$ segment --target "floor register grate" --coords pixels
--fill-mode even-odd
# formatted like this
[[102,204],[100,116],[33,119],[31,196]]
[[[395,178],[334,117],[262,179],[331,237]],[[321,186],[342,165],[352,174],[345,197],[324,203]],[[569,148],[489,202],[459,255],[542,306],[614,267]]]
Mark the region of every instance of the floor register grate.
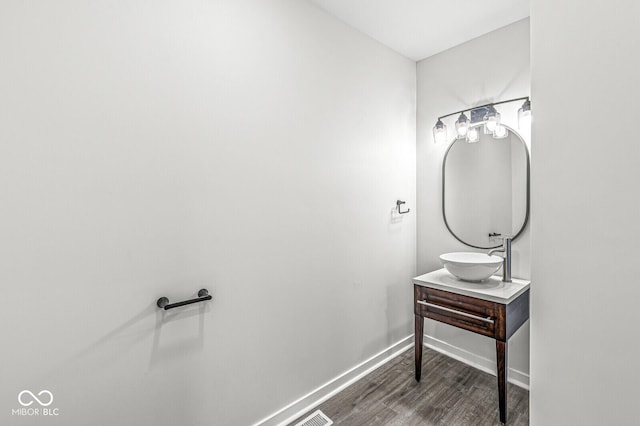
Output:
[[294,426],[328,426],[333,424],[333,421],[328,418],[322,411],[318,410],[309,416],[298,423]]

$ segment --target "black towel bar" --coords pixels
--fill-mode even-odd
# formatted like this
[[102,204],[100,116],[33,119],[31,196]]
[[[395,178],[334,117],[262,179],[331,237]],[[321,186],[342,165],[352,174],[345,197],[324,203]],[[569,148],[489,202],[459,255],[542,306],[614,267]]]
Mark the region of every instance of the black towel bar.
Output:
[[169,304],[169,299],[166,297],[162,297],[157,300],[157,306],[166,310],[178,307],[200,302],[213,299],[209,294],[207,289],[201,289],[198,293],[198,298],[183,301]]

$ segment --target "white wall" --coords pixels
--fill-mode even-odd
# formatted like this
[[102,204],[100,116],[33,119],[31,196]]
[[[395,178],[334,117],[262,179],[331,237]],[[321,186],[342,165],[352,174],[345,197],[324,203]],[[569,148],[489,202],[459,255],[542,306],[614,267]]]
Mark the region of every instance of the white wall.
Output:
[[595,2],[532,0],[532,49],[533,173],[532,178],[533,238],[531,338],[531,424],[535,426],[592,425],[637,425],[640,346],[637,341],[640,320],[637,258],[640,233],[640,200],[638,196],[640,145],[634,134],[640,110],[638,81],[640,32],[638,25],[640,3],[632,1]]
[[[413,332],[410,278],[416,274],[415,214],[391,218],[396,199],[403,199],[415,212],[415,63],[403,58],[305,2],[295,0],[159,1],[15,1],[3,1],[0,17],[0,269],[3,306],[0,324],[0,424],[41,424],[45,419],[10,416],[20,390],[51,390],[61,415],[45,420],[50,425],[247,425],[264,417]],[[175,301],[193,296],[201,286],[211,290],[215,301],[161,314],[154,304],[163,294]]]
[[[438,256],[445,252],[474,250],[458,242],[446,229],[441,212],[441,166],[443,157],[448,145],[436,145],[433,140],[432,129],[439,116],[465,108],[528,95],[530,86],[529,55],[529,20],[525,19],[418,62],[417,152],[417,204],[419,211],[417,222],[418,234],[417,262],[419,275],[442,267]],[[425,326],[425,334],[468,353],[469,359],[486,360],[488,365],[493,365],[495,358],[495,345],[494,340],[427,319]],[[529,373],[529,333],[527,323],[510,340],[509,366],[525,375]],[[530,226],[513,244],[513,277],[530,278]],[[517,129],[517,110],[522,104],[514,103],[497,107],[502,115],[503,123]],[[455,117],[447,121],[448,129],[453,129]],[[529,134],[522,132],[525,142],[529,144]]]

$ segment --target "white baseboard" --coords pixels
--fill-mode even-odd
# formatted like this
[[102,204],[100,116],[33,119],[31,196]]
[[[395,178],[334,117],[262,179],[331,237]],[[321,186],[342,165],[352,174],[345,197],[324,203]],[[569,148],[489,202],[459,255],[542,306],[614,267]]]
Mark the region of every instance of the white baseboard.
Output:
[[[414,335],[410,335],[398,342],[345,372],[283,408],[252,425],[254,426],[285,426],[322,403],[350,385],[414,346]],[[424,335],[424,345],[434,350],[492,375],[496,375],[496,368],[494,361],[483,357],[427,335]],[[529,375],[509,367],[508,376],[509,382],[528,390],[529,386]]]
[[257,422],[252,426],[283,426],[288,424],[305,413],[309,411],[358,380],[414,346],[413,334],[391,346],[345,372],[302,397],[276,412]]
[[[490,374],[496,375],[496,369],[495,361],[480,356],[476,354],[457,347],[443,341],[424,334],[423,344],[429,348]],[[509,367],[507,375],[510,382],[529,391],[529,375]]]

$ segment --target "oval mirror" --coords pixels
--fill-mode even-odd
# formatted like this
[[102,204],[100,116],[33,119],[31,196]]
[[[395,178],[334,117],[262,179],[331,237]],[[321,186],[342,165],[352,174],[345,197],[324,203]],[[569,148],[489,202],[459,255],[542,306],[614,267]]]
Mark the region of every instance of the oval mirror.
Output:
[[490,134],[484,134],[481,125],[476,125],[480,130],[479,142],[470,143],[463,139],[457,139],[452,142],[444,155],[442,167],[442,208],[445,225],[454,237],[468,246],[480,249],[489,249],[501,246],[502,242],[500,235],[510,236],[515,240],[523,231],[527,225],[529,214],[529,154],[526,144],[517,132],[507,126],[508,134],[506,138],[496,139]]

